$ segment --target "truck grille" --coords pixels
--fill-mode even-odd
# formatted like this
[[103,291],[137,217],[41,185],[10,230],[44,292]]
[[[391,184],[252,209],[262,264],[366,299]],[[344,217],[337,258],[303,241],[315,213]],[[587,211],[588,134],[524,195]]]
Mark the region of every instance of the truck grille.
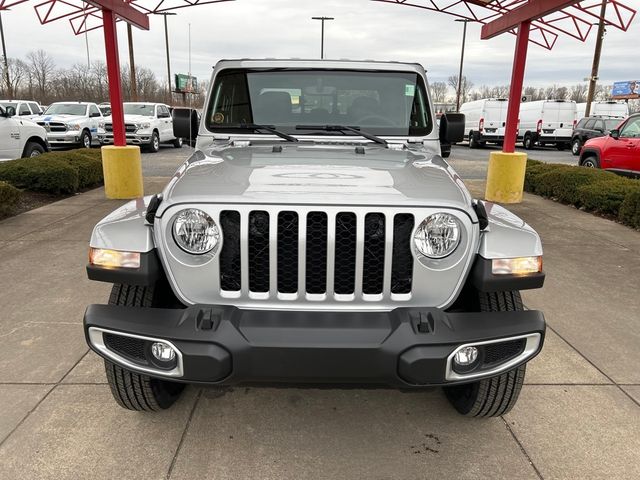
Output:
[[386,214],[379,212],[358,213],[340,212],[331,215],[321,211],[298,212],[289,210],[275,211],[254,210],[247,212],[225,210],[220,213],[220,225],[223,237],[223,244],[219,261],[220,288],[223,292],[238,294],[242,291],[260,298],[276,293],[282,299],[294,299],[301,293],[311,300],[330,298],[347,301],[361,297],[374,301],[382,298],[383,293],[410,294],[413,280],[413,256],[410,249],[410,238],[414,224],[414,215],[405,213]]
[[[135,124],[127,123],[125,125],[125,129],[126,133],[134,133],[138,130]],[[113,127],[112,123],[106,123],[105,126],[105,130],[108,134],[113,132]]]
[[67,125],[61,122],[47,122],[41,121],[36,123],[41,126],[44,127],[46,131],[51,132],[66,132],[67,130]]

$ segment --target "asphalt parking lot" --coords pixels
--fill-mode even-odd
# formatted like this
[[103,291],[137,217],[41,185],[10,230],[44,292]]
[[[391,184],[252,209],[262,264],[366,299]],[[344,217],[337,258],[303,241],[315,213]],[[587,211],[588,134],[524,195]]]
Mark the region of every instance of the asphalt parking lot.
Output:
[[[80,323],[86,304],[107,302],[110,285],[87,281],[85,271],[88,238],[95,223],[123,202],[106,200],[100,188],[0,222],[0,346],[0,479],[240,479],[321,478],[406,479],[440,478],[547,479],[640,479],[640,352],[638,279],[640,275],[640,233],[615,223],[529,194],[522,203],[511,208],[538,230],[545,246],[546,288],[523,293],[526,306],[544,311],[549,325],[544,351],[529,365],[525,386],[515,409],[502,418],[480,420],[463,418],[454,412],[439,389],[409,393],[391,390],[238,388],[219,389],[191,387],[173,409],[155,415],[121,410],[111,398],[101,361],[87,349]],[[146,194],[158,192],[191,150],[164,148],[157,154],[143,154]],[[454,147],[451,162],[475,194],[481,196],[489,151]],[[560,154],[568,163],[576,159],[569,152],[541,151],[528,152],[532,158],[549,161]]]

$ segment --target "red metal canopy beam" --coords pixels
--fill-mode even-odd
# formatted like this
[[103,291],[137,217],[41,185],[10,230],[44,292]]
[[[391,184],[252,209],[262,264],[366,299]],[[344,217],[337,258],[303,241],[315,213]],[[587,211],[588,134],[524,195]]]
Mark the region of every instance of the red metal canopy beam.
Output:
[[529,0],[529,2],[506,13],[494,20],[484,25],[481,30],[481,39],[489,39],[499,35],[510,31],[524,22],[529,22],[540,18],[574,4],[579,3],[580,0]]
[[127,2],[123,0],[87,0],[85,2],[100,8],[104,11],[107,10],[128,23],[144,30],[149,30],[149,20],[147,15],[132,7],[130,2]]

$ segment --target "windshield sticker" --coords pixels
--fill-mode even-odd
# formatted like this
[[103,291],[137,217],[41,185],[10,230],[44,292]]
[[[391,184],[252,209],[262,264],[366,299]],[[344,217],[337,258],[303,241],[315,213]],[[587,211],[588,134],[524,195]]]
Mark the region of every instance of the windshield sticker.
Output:
[[216,112],[218,113],[215,113],[213,119],[214,123],[219,124],[223,123],[224,119],[224,114],[220,112]]
[[413,97],[415,93],[415,85],[411,84],[407,84],[409,85],[405,85],[405,96]]

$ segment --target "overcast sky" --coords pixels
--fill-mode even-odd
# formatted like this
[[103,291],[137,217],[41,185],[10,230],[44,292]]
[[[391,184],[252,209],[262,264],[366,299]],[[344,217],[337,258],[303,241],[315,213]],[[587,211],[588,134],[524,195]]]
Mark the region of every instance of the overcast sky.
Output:
[[[212,65],[221,58],[266,57],[288,57],[317,58],[320,50],[320,22],[310,20],[311,16],[334,16],[335,20],[326,24],[325,39],[325,57],[336,58],[417,61],[427,68],[431,82],[444,80],[458,69],[463,24],[454,22],[454,17],[411,7],[358,0],[238,0],[177,10],[177,16],[169,17],[172,73],[188,72],[188,25],[191,24],[192,56],[192,73],[201,79],[209,79]],[[41,27],[32,6],[39,2],[31,1],[3,13],[3,19],[8,56],[22,58],[31,50],[42,48],[51,53],[60,67],[86,61],[85,36],[75,37],[66,19]],[[582,81],[590,72],[596,31],[595,27],[586,43],[561,36],[552,52],[530,44],[525,85],[574,84]],[[476,85],[496,85],[509,83],[515,37],[509,34],[487,41],[480,41],[480,24],[469,23],[464,73]],[[600,71],[601,81],[608,83],[639,78],[637,54],[640,39],[640,19],[637,18],[627,33],[610,28],[605,38]],[[158,76],[166,76],[163,22],[161,17],[151,17],[151,31],[134,30],[136,63],[153,69]],[[88,33],[91,60],[104,59],[104,45],[102,30]],[[120,59],[124,64],[128,59],[125,26],[119,24]],[[640,8],[640,0],[626,0],[627,4]],[[167,5],[177,0],[166,0]]]

